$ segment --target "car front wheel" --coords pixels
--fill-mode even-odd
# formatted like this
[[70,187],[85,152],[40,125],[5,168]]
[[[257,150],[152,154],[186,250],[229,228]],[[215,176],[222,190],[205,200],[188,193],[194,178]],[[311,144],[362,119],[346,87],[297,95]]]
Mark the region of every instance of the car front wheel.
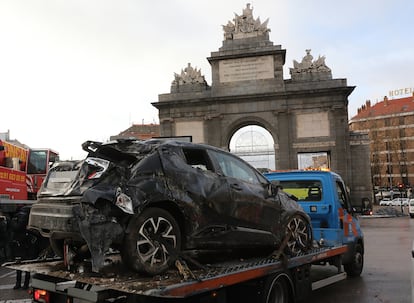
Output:
[[289,240],[288,240],[286,249],[288,254],[293,255],[297,255],[304,252],[307,252],[310,248],[312,244],[312,233],[310,224],[303,216],[299,215],[294,215],[288,222],[286,226],[286,236],[289,236]]
[[130,267],[136,271],[144,273],[153,276],[164,272],[174,263],[177,253],[181,246],[181,236],[179,226],[173,216],[165,210],[158,208],[148,208],[141,213],[134,215],[130,222],[129,231],[125,237],[122,251],[121,251],[124,262]]

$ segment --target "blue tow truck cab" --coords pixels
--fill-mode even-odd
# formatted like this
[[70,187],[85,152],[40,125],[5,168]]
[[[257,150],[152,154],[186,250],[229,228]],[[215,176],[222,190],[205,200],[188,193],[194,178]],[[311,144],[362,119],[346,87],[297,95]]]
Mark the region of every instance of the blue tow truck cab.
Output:
[[360,276],[363,266],[364,247],[363,234],[360,227],[359,222],[354,213],[350,200],[346,185],[340,176],[336,173],[328,171],[298,171],[290,171],[266,173],[265,177],[271,181],[277,181],[284,191],[296,197],[298,202],[308,214],[310,217],[313,230],[313,237],[320,245],[333,247],[340,245],[348,245],[348,252],[342,256],[342,263],[348,276]]

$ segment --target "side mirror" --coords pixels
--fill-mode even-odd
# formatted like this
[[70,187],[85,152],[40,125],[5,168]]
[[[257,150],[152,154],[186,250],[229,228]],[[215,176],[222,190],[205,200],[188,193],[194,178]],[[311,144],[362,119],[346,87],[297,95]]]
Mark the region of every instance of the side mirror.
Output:
[[276,180],[272,180],[270,183],[269,189],[269,193],[271,196],[275,196],[277,194],[279,189],[281,188],[280,181]]

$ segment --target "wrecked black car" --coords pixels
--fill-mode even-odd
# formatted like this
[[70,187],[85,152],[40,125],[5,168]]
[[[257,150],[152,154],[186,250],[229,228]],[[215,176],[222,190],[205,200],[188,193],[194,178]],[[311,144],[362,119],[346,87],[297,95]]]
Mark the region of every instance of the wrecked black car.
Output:
[[84,161],[58,162],[49,172],[38,195],[38,202],[32,206],[29,222],[29,228],[37,230],[44,236],[49,238],[55,253],[62,255],[64,247],[79,255],[90,254],[93,271],[99,271],[104,265],[105,253],[114,249],[120,252],[124,263],[130,268],[151,275],[161,274],[178,258],[185,257],[195,258],[205,255],[236,257],[270,254],[280,247],[282,242],[286,243],[285,252],[294,255],[308,250],[312,242],[312,234],[309,217],[296,202],[247,163],[230,153],[211,146],[184,142],[153,139],[148,141],[128,140],[118,140],[106,143],[87,141],[81,146],[89,153]]

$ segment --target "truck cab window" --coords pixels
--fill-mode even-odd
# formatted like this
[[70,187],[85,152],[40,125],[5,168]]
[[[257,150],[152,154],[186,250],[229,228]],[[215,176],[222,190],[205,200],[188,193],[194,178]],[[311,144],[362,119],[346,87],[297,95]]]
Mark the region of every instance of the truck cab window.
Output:
[[280,184],[285,192],[293,195],[298,198],[298,201],[307,201],[318,202],[322,200],[322,185],[320,181],[316,180],[290,180],[288,181],[281,181]]
[[41,150],[43,151],[35,151],[31,150],[29,154],[28,164],[27,171],[28,174],[45,174],[47,171],[48,166],[47,159],[47,151]]
[[348,209],[348,206],[345,189],[341,183],[337,181],[336,183],[336,187],[339,201],[341,205],[343,208]]

